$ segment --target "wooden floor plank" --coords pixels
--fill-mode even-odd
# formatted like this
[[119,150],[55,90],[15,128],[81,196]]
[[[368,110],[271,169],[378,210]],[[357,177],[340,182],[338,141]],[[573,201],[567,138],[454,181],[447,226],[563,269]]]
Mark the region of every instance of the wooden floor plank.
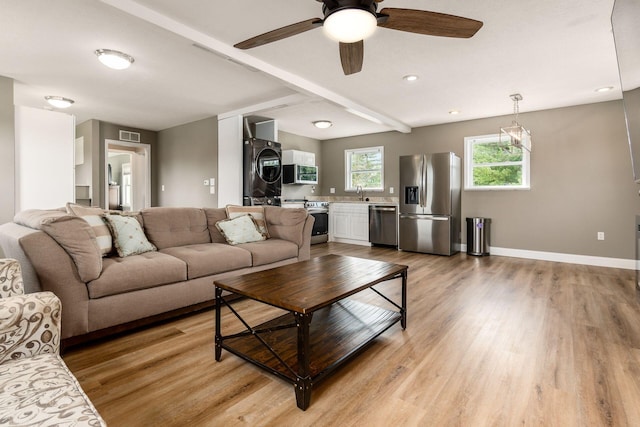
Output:
[[[313,390],[310,407],[304,412],[297,408],[292,386],[224,351],[220,363],[213,359],[214,312],[206,311],[70,350],[63,357],[109,426],[215,426],[219,425],[276,426],[395,426],[640,426],[640,300],[633,271],[493,256],[474,257],[463,254],[445,257],[334,243],[312,246],[312,257],[332,253],[363,257],[408,265],[408,321],[406,331],[395,324],[359,355]],[[282,312],[245,300],[232,303],[254,326]],[[398,297],[398,285],[388,282],[384,292]],[[374,293],[357,296],[366,302],[376,299]],[[223,322],[232,321],[230,312],[223,312]]]

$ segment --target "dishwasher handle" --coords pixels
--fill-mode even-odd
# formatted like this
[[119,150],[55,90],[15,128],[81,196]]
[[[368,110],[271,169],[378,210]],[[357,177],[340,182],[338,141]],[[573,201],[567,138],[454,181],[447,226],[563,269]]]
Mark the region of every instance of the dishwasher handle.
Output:
[[372,211],[385,212],[396,212],[396,208],[394,207],[386,207],[370,206],[370,210]]

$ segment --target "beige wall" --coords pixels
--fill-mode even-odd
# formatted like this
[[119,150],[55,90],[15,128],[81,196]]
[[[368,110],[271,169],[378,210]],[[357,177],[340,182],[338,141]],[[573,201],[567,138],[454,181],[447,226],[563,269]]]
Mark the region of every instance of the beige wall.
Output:
[[[217,207],[217,194],[210,194],[209,187],[203,184],[204,179],[216,178],[216,185],[218,181],[217,171],[218,155],[217,118],[213,117],[163,130],[158,133],[158,141],[157,148],[152,155],[156,160],[153,165],[157,173],[155,188],[158,192],[158,196],[153,205],[162,206]],[[161,185],[165,185],[165,191],[160,191]]]
[[13,79],[0,76],[0,224],[11,221],[14,215],[15,203],[15,116],[13,93]]
[[[317,140],[280,131],[278,134],[278,140],[281,144],[282,150],[297,150],[315,153],[316,165],[322,164],[321,153],[321,142]],[[303,199],[308,196],[320,195],[320,186],[323,182],[319,179],[319,184],[315,186],[316,189],[314,194],[312,185],[304,185],[282,184],[282,200],[299,199]]]
[[[640,212],[640,202],[637,185],[633,183],[622,101],[602,103],[520,114],[520,121],[532,132],[533,150],[531,158],[531,191],[462,191],[462,221],[470,215],[492,218],[491,245],[496,247],[571,254],[629,259],[635,259],[635,214]],[[463,137],[497,133],[500,126],[511,124],[511,116],[498,117],[419,128],[407,135],[393,132],[322,141],[321,194],[328,196],[330,187],[336,187],[336,195],[344,195],[344,149],[381,145],[385,146],[385,192],[374,195],[398,196],[398,156],[407,154],[451,151],[464,158]],[[605,232],[605,241],[598,241],[595,234],[599,231]],[[397,189],[394,195],[388,193],[389,185]]]

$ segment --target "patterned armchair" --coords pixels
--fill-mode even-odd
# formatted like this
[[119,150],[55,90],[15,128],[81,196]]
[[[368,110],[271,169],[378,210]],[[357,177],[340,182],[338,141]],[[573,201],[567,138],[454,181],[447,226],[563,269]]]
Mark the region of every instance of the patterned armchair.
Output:
[[62,425],[85,426],[102,426],[106,425],[59,355],[61,302],[51,291],[24,295],[20,264],[14,259],[0,259],[0,425],[19,426],[32,425],[45,426]]

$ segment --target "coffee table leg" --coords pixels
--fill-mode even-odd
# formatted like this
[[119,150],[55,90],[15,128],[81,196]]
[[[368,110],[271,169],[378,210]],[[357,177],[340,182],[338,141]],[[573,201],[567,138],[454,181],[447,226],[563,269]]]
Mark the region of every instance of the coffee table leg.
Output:
[[222,349],[221,344],[221,316],[220,312],[221,308],[222,289],[216,286],[215,289],[215,352],[215,360],[220,362]]
[[297,350],[298,368],[297,379],[295,385],[295,389],[297,405],[301,410],[306,410],[310,404],[311,390],[312,386],[309,374],[310,355],[309,334],[309,327],[311,319],[311,314],[294,313],[297,329]]
[[405,269],[402,273],[402,297],[401,320],[401,325],[402,329],[406,329],[407,317],[407,272]]

